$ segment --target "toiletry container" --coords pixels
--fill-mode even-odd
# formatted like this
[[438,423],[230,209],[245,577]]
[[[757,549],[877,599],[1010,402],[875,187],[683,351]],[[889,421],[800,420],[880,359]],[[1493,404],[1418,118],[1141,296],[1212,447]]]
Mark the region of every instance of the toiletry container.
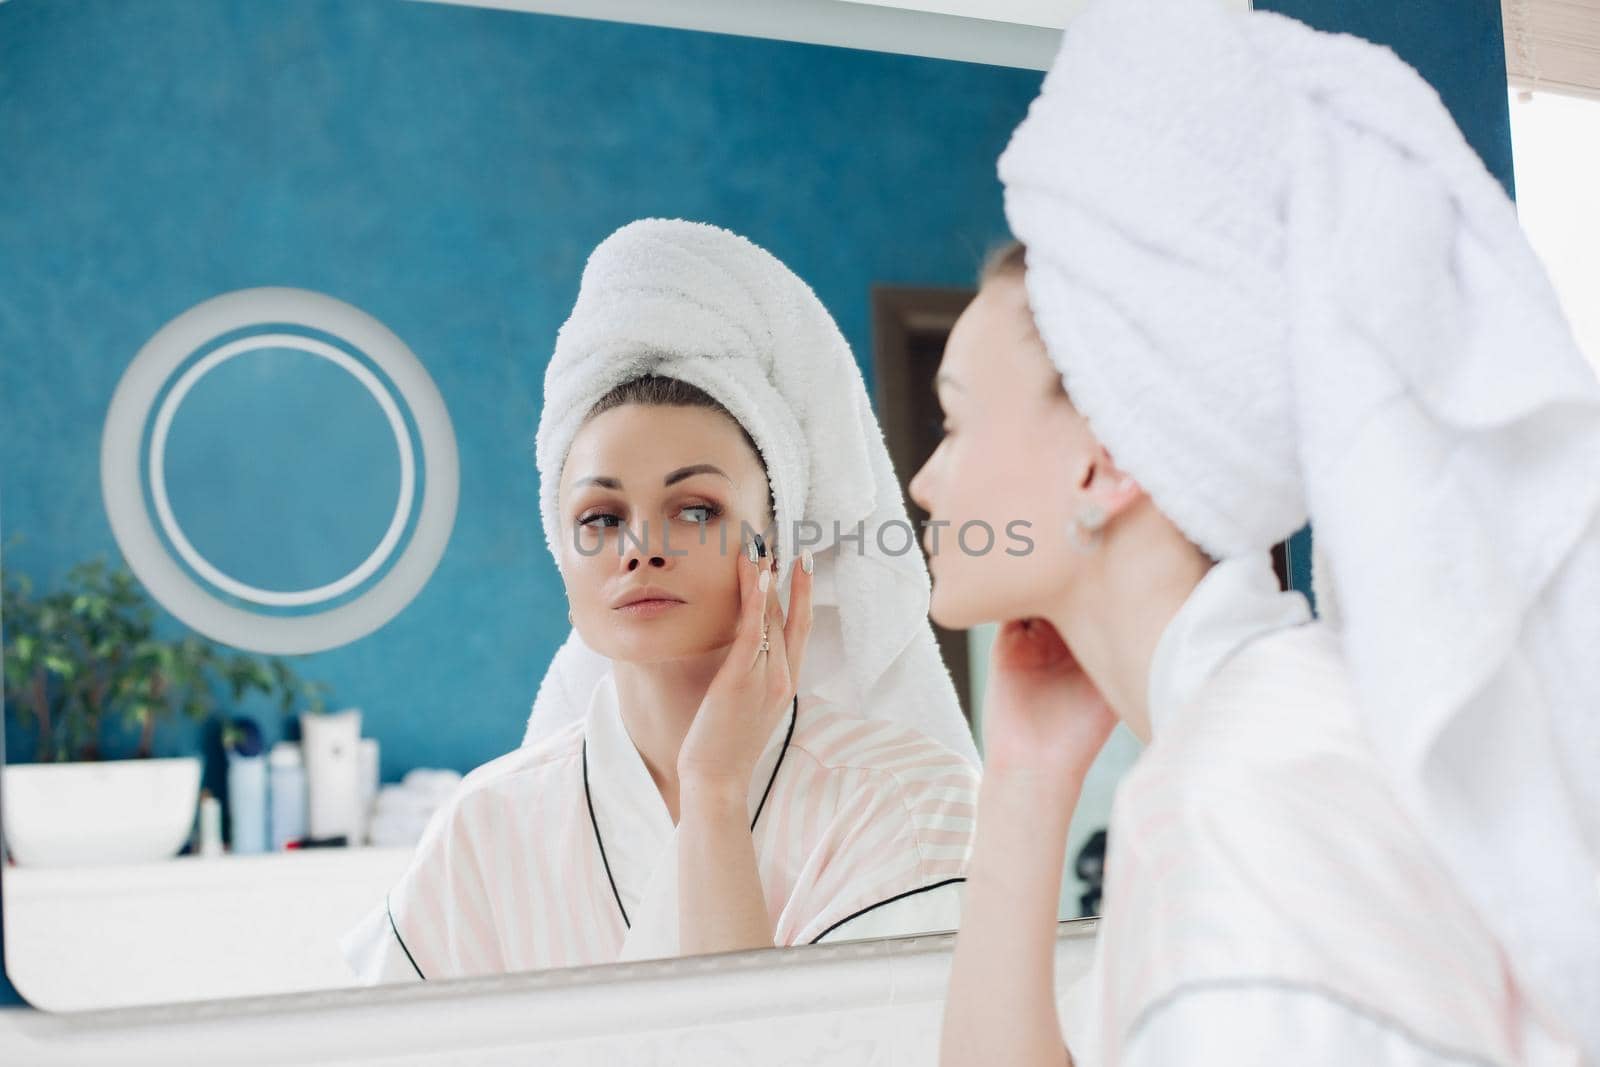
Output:
[[267,814],[268,774],[267,757],[261,754],[246,756],[230,751],[227,756],[227,789],[231,836],[231,851],[236,854],[255,854],[267,851]]
[[357,844],[364,828],[361,806],[362,788],[359,761],[361,711],[353,708],[331,713],[303,713],[300,718],[307,785],[309,836],[319,839],[344,836],[349,844]]
[[307,787],[300,746],[293,742],[279,742],[272,749],[268,758],[269,767],[270,817],[269,823],[271,847],[275,852],[284,849],[288,842],[301,839],[307,835]]
[[202,790],[199,806],[198,823],[198,842],[196,850],[201,857],[210,858],[221,856],[223,852],[221,829],[221,809],[219,800],[207,790]]
[[380,782],[380,753],[378,740],[374,738],[362,738],[359,743],[359,755],[358,760],[360,784],[360,798],[359,809],[360,817],[358,837],[352,840],[352,845],[367,845],[370,841],[370,827]]

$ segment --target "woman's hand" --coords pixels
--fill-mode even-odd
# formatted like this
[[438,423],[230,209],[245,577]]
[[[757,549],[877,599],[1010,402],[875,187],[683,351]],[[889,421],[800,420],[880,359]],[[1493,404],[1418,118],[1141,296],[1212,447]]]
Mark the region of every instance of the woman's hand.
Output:
[[1075,792],[1117,722],[1115,715],[1052,625],[1044,619],[1032,618],[1004,622],[993,646],[983,716],[985,770],[1040,775],[1057,780]]
[[[768,553],[752,563],[745,555],[738,560],[741,602],[736,635],[725,661],[712,681],[679,752],[678,769],[681,790],[712,791],[744,802],[756,764],[771,734],[792,703],[812,623],[812,577],[802,566],[793,565],[787,620],[778,600],[775,558]],[[765,628],[769,649],[759,650]],[[766,589],[759,579],[766,574]]]
[[[774,945],[773,921],[766,904],[751,831],[748,795],[756,763],[793,697],[811,626],[812,576],[801,567],[793,572],[787,623],[776,596],[776,573],[771,556],[761,556],[758,561],[738,560],[741,601],[737,632],[726,660],[712,681],[681,748],[678,763],[680,795],[679,843],[679,946],[684,953],[725,952]],[[763,628],[769,648],[762,652]]]
[[1070,1066],[1071,1059],[1062,1043],[1054,992],[1056,927],[1067,835],[1085,774],[1115,725],[1114,714],[1050,622],[1035,618],[1009,621],[1002,626],[992,651],[984,714],[984,765],[976,831],[942,1027],[940,1063],[946,1067],[994,1063]]

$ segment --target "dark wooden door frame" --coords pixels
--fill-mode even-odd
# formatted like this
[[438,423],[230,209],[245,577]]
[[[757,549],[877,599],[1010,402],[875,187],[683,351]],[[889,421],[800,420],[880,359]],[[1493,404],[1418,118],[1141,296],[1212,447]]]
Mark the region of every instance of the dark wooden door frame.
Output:
[[[888,449],[906,500],[908,515],[920,534],[926,514],[910,498],[907,486],[938,443],[929,444],[929,431],[938,427],[938,412],[931,383],[949,331],[975,294],[973,289],[874,286],[871,295],[875,398]],[[974,711],[967,634],[934,625],[935,636],[969,724]]]

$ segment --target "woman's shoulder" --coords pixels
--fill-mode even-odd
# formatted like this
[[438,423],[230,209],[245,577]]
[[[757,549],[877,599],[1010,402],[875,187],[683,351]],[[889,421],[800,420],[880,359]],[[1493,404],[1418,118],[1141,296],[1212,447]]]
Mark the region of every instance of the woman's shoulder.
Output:
[[1303,797],[1318,795],[1331,816],[1339,810],[1338,798],[1356,790],[1382,803],[1391,800],[1374,748],[1360,721],[1357,698],[1336,632],[1324,624],[1314,623],[1280,630],[1250,643],[1224,662],[1185,705],[1175,708],[1129,776],[1129,794],[1180,792],[1194,802],[1208,797],[1220,804],[1233,797],[1268,816],[1278,808],[1257,805],[1280,791]]
[[488,798],[514,794],[521,796],[547,785],[564,784],[566,772],[576,772],[582,754],[583,724],[580,719],[533,743],[520,746],[475,768],[464,776],[453,798],[455,806],[471,805]]
[[[1112,810],[1111,837],[1120,840],[1127,858],[1136,853],[1150,863],[1181,868],[1220,884],[1246,870],[1281,872],[1260,884],[1267,886],[1299,885],[1305,872],[1315,871],[1327,891],[1415,906],[1425,903],[1407,896],[1406,888],[1440,882],[1359,719],[1359,710],[1335,631],[1320,623],[1285,629],[1251,643],[1222,666],[1192,700],[1156,731],[1155,739],[1120,784]],[[1383,873],[1407,868],[1415,877],[1393,885],[1383,881]]]
[[1356,695],[1338,628],[1318,620],[1278,629],[1249,642],[1224,662],[1201,691],[1201,699],[1213,706],[1224,702],[1235,706],[1235,714],[1270,716],[1272,708],[1281,702],[1316,708],[1331,724],[1344,725],[1355,721]]
[[794,734],[789,743],[790,751],[802,753],[824,771],[866,770],[897,774],[947,774],[971,778],[976,784],[978,769],[968,759],[906,722],[857,714],[820,698],[801,696]]
[[[1265,637],[1236,654],[1156,738],[1120,785],[1112,809],[1107,878],[1119,884],[1119,911],[1145,930],[1176,972],[1271,975],[1322,982],[1366,1003],[1388,1002],[1422,1018],[1449,999],[1482,1012],[1499,1011],[1502,988],[1498,950],[1461,892],[1408,818],[1359,721],[1336,631],[1315,623]],[[1389,980],[1423,966],[1437,996],[1412,997],[1414,990]],[[1188,935],[1203,927],[1211,940]]]

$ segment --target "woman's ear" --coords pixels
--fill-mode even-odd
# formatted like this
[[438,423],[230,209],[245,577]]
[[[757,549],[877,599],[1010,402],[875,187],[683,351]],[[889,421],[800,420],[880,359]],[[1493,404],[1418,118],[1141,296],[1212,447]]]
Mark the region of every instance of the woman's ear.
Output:
[[1128,510],[1146,496],[1145,492],[1133,477],[1118,467],[1104,446],[1096,444],[1081,489],[1103,516],[1103,522],[1108,522]]

